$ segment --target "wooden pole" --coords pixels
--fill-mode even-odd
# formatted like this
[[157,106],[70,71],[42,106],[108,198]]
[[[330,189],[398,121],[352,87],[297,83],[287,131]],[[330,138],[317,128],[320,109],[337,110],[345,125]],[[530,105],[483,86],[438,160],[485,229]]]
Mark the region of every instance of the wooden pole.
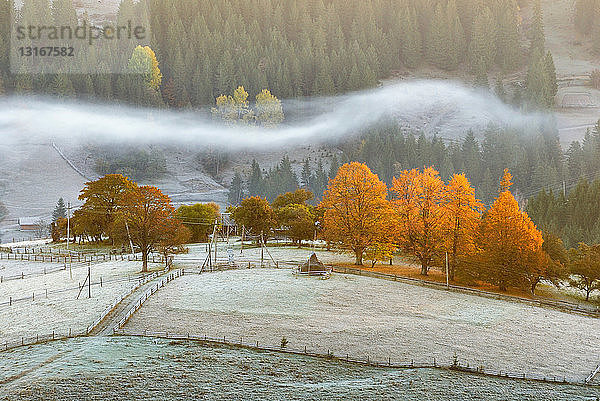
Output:
[[217,232],[218,219],[215,219],[215,228],[213,237],[214,245],[214,255],[215,265],[217,262],[217,257],[218,239],[218,230]]
[[446,251],[445,256],[446,274],[446,281],[447,289],[449,289],[449,271],[448,258],[448,254]]
[[241,230],[242,231],[241,236],[241,247],[240,254],[244,254],[243,253],[244,240],[245,228],[243,224]]
[[[70,202],[68,202],[67,211],[67,236],[66,240],[67,240],[66,246],[67,252],[67,256],[69,253],[70,233],[70,212],[71,206]],[[71,264],[69,264],[69,268],[70,278],[72,281],[72,268]],[[66,261],[65,259],[65,263],[66,265]]]

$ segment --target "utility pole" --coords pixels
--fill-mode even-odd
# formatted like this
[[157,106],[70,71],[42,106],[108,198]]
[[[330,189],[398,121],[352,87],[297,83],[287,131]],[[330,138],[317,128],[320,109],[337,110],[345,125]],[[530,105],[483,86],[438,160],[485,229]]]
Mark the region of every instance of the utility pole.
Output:
[[449,289],[449,273],[448,256],[448,252],[446,252],[445,255],[446,274],[446,279],[447,289]]
[[[70,236],[70,213],[71,205],[69,201],[67,204],[67,235],[66,242],[67,256],[70,256],[69,248]],[[71,263],[69,263],[69,268],[70,278],[72,281],[72,270]]]
[[261,230],[261,237],[260,235],[261,241],[261,269],[263,266],[264,250],[263,243],[264,245],[263,237],[263,233]]
[[88,267],[88,298],[91,298],[91,262],[89,262]]
[[240,254],[243,254],[244,241],[244,237],[245,229],[244,225],[242,225],[241,234],[241,247]]
[[218,239],[218,232],[217,227],[218,223],[218,219],[215,219],[215,228],[213,237],[214,243],[214,256],[215,264],[217,261],[217,257]]
[[563,181],[563,194],[566,200],[566,183],[564,179]]
[[[127,220],[125,223],[126,227],[126,229],[130,245],[131,251],[131,252],[133,255],[135,254],[133,245],[130,234]],[[134,258],[135,260],[135,257]]]

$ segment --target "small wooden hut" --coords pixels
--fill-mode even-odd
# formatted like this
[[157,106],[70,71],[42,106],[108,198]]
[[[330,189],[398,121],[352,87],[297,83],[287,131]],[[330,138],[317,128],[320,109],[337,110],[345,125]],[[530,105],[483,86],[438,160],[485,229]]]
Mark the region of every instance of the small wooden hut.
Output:
[[297,268],[296,273],[301,275],[318,276],[330,276],[332,269],[319,261],[315,253],[312,253],[308,260]]

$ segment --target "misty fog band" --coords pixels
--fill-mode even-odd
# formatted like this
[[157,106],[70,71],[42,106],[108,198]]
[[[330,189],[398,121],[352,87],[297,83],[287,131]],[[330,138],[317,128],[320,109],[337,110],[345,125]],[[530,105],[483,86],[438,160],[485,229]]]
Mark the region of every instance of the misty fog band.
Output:
[[84,20],[82,24],[75,27],[69,26],[56,26],[16,25],[14,38],[19,41],[24,40],[40,40],[44,41],[49,40],[86,40],[91,47],[94,41],[103,39],[110,40],[132,39],[141,40],[146,39],[146,27],[139,25],[135,25],[129,20],[126,25],[119,25],[115,26],[109,25],[99,27],[92,25],[88,25]]

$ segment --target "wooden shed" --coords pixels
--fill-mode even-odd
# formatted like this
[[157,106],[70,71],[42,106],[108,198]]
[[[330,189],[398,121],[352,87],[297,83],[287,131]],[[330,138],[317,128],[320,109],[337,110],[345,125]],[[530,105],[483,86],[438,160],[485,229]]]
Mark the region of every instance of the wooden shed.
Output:
[[39,227],[38,219],[37,219],[33,217],[23,217],[18,219],[18,223],[20,231],[34,231],[38,229]]

